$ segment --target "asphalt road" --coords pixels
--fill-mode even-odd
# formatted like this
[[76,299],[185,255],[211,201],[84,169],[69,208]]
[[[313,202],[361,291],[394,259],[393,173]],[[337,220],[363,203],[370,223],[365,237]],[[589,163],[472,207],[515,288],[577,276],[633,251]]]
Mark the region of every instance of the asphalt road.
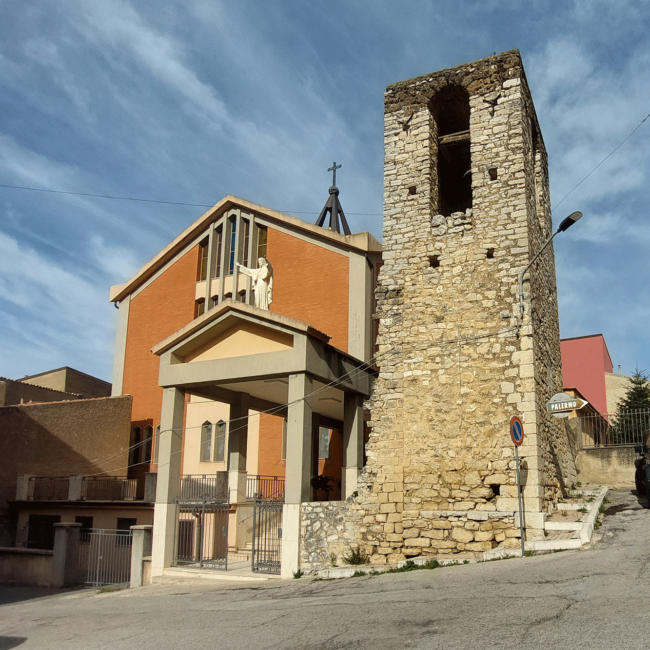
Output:
[[[650,642],[650,510],[643,508],[632,491],[611,492],[609,509],[590,549],[400,574],[317,582],[307,579],[267,583],[203,583],[197,586],[161,585],[114,593],[69,592],[0,606],[0,650],[11,648],[49,650],[141,649],[178,650],[202,648],[235,649],[363,649],[440,648],[446,650],[500,648],[626,649],[647,648]],[[0,595],[0,603],[9,601],[6,588]]]

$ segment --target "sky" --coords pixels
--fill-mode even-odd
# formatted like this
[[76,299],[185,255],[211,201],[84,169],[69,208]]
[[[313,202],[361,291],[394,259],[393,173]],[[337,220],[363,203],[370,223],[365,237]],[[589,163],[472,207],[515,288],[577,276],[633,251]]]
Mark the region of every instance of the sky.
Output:
[[[578,0],[560,2],[513,0],[450,1],[334,0],[313,3],[302,0],[188,0],[178,1],[78,0],[5,2],[0,2],[0,376],[16,378],[66,365],[110,381],[117,311],[109,301],[109,286],[124,282],[210,206],[229,194],[314,222],[328,195],[333,160],[342,165],[337,175],[341,202],[353,231],[367,230],[381,239],[383,166],[383,93],[389,84],[515,48],[520,49],[548,154],[555,225],[575,209],[584,212],[583,220],[555,239],[561,337],[603,333],[615,366],[628,375],[637,366],[650,372],[649,330],[650,314],[650,220],[650,119],[582,184],[575,186],[631,133],[650,112],[650,13],[646,1]],[[15,189],[7,185],[191,204],[195,206],[131,201]]]

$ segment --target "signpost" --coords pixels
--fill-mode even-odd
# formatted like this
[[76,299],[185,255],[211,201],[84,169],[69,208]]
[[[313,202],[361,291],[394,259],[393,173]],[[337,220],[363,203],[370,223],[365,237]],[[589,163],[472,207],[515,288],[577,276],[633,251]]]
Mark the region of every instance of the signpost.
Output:
[[547,411],[558,418],[567,418],[572,411],[581,409],[589,403],[586,400],[572,397],[566,393],[556,393],[547,404]]
[[515,446],[516,473],[518,497],[518,501],[520,525],[521,550],[523,558],[525,553],[524,548],[523,514],[521,494],[520,473],[518,450],[524,439],[523,424],[518,416],[512,416],[510,423],[510,431],[511,437]]

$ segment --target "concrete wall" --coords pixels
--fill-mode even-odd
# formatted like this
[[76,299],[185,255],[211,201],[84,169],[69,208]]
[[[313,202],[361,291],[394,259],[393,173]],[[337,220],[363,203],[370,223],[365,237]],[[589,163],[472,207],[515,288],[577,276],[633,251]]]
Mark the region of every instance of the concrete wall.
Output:
[[62,392],[58,390],[29,384],[24,382],[7,379],[0,379],[0,407],[7,406],[18,405],[22,403],[37,402],[55,402],[80,399],[79,395]]
[[607,403],[607,413],[616,413],[618,410],[618,404],[625,396],[630,384],[630,377],[623,375],[605,372],[605,380]]
[[605,373],[611,373],[613,368],[603,335],[599,334],[591,336],[566,339],[561,340],[562,359],[563,385],[567,387],[575,387],[594,407],[600,413],[608,413],[608,402],[606,388]]
[[75,523],[75,516],[88,516],[93,517],[93,528],[99,528],[111,530],[116,530],[118,518],[131,518],[136,519],[136,525],[151,525],[153,521],[153,507],[134,507],[127,502],[120,505],[105,507],[99,507],[83,502],[71,507],[67,506],[58,507],[54,504],[50,507],[23,507],[18,514],[17,525],[19,529],[27,525],[31,514],[59,515],[61,523]]
[[126,475],[131,417],[131,397],[117,397],[4,407],[0,408],[0,522],[0,545],[10,545],[15,524],[9,516],[7,501],[15,499],[17,475],[22,474],[41,476],[69,476],[75,474],[88,475],[102,473],[119,476]]
[[105,381],[69,367],[65,367],[31,376],[22,379],[24,382],[41,386],[64,392],[77,394],[86,399],[97,397],[108,397],[111,393],[111,384]]
[[0,584],[48,587],[52,585],[52,579],[53,551],[29,549],[0,548]]
[[584,485],[588,483],[603,486],[632,488],[634,484],[635,467],[634,462],[638,455],[634,453],[634,447],[609,447],[605,448],[583,449],[578,452],[576,462],[578,471],[577,478]]

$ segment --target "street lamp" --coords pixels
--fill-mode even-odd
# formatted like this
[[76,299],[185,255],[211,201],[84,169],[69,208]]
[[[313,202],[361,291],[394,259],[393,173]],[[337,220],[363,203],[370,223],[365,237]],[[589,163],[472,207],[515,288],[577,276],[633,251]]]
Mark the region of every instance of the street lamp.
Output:
[[577,211],[571,214],[562,221],[557,229],[548,239],[519,276],[519,289],[518,293],[520,313],[520,318],[523,319],[524,310],[523,293],[523,279],[525,274],[540,255],[551,242],[557,234],[565,231],[581,218],[583,216],[581,212]]

